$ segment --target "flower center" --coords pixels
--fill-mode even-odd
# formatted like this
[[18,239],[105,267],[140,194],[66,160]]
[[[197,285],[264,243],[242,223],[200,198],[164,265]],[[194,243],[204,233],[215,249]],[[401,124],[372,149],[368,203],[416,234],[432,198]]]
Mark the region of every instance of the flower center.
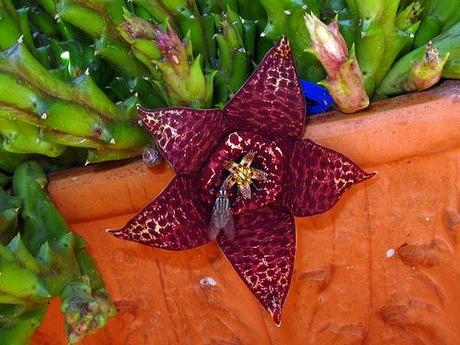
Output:
[[235,177],[236,179],[236,183],[239,185],[247,184],[252,182],[252,175],[253,169],[249,167],[239,166],[238,166]]
[[248,152],[250,153],[245,154],[239,163],[234,162],[229,160],[225,161],[224,166],[225,169],[231,173],[226,179],[223,184],[224,188],[227,190],[231,189],[235,184],[237,185],[239,192],[243,199],[251,199],[251,185],[253,182],[253,180],[258,180],[262,181],[266,179],[267,173],[261,170],[256,169],[250,166],[254,160],[256,154],[252,151]]
[[202,199],[210,205],[215,205],[217,193],[223,187],[229,200],[232,215],[235,215],[262,207],[275,201],[282,187],[282,182],[284,167],[284,160],[283,153],[277,144],[257,134],[247,131],[230,133],[220,146],[218,146],[201,172],[202,194]]

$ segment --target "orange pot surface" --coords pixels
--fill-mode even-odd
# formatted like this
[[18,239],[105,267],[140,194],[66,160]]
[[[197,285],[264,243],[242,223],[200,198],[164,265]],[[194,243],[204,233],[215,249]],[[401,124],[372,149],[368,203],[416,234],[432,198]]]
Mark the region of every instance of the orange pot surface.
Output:
[[[119,228],[137,211],[162,190],[174,174],[166,165],[149,170],[141,162],[71,170],[52,176],[49,192],[75,231],[85,238],[118,308],[118,314],[105,329],[83,341],[87,345],[225,345],[236,344],[323,345],[386,344],[407,345],[411,344],[456,345],[460,343],[460,255],[457,232],[460,228],[460,84],[451,82],[431,91],[381,102],[365,112],[349,116],[336,113],[309,121],[305,136],[347,155],[369,171],[378,171],[378,177],[347,192],[337,206],[323,215],[296,219],[298,242],[294,276],[280,327],[276,327],[214,244],[183,252],[170,252],[115,239],[105,233],[106,228]],[[33,345],[65,345],[63,321],[57,301],[52,306],[45,322],[34,338]],[[217,282],[217,286],[203,286],[199,281],[210,276]]]

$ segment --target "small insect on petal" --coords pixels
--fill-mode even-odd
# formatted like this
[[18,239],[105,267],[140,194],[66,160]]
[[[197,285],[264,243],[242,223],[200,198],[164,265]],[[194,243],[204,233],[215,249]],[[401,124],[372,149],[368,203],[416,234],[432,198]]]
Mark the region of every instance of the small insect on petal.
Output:
[[233,240],[235,236],[233,217],[230,207],[230,202],[226,194],[226,189],[224,185],[220,188],[220,193],[216,200],[212,212],[208,230],[208,238],[214,241],[223,229],[225,235],[229,240]]

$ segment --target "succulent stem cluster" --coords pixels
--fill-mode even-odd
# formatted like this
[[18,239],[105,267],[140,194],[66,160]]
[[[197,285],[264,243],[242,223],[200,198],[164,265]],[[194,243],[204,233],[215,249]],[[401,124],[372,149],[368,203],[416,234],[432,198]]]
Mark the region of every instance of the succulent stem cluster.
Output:
[[35,330],[41,323],[52,298],[59,296],[61,301],[61,309],[64,315],[69,345],[79,341],[86,335],[94,332],[105,325],[110,317],[115,314],[115,310],[94,262],[87,251],[85,242],[77,235],[72,232],[52,203],[45,191],[48,179],[36,162],[25,162],[18,167],[13,177],[14,197],[0,188],[0,338],[3,344],[28,344]]

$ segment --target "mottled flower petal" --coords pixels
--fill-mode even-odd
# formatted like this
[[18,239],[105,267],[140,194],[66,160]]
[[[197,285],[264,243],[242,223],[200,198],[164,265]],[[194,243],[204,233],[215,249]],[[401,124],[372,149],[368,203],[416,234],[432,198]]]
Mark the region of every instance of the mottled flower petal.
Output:
[[109,230],[111,234],[124,240],[128,240],[155,247],[171,250],[181,250],[193,248],[209,242],[207,234],[210,215],[210,209],[206,206],[198,199],[196,189],[198,185],[198,179],[194,176],[179,176],[174,178],[162,193],[135,216],[120,230]]
[[294,218],[287,209],[269,206],[254,211],[239,215],[235,217],[235,227],[236,235],[233,241],[228,240],[225,236],[219,235],[218,244],[238,274],[264,308],[269,311],[278,326],[281,321],[281,312],[290,286],[294,263],[296,240]]
[[[231,207],[234,214],[245,212],[264,206],[275,201],[282,187],[282,183],[284,168],[283,163],[284,157],[280,148],[272,141],[252,132],[235,132],[230,134],[224,142],[218,147],[202,170],[201,181],[203,188],[203,197],[207,204],[213,203],[220,188],[229,174],[227,168],[231,167],[228,161],[233,162],[240,162],[241,158],[249,152],[254,152],[255,156],[251,167],[261,170],[267,173],[265,179],[255,181],[251,186],[251,198],[245,199],[236,195],[238,188],[234,187],[233,189],[227,191],[232,203]],[[226,182],[231,185],[232,179]]]
[[309,216],[325,212],[334,206],[338,201],[343,193],[353,185],[373,177],[375,174],[366,172],[349,159],[343,155],[334,151],[321,146],[309,140],[296,140],[286,145],[283,149],[286,156],[286,169],[283,189],[280,199],[282,205],[288,207],[296,217]]
[[147,128],[157,141],[158,146],[162,154],[171,163],[177,175],[193,172],[198,170],[219,143],[226,131],[226,124],[221,111],[217,109],[204,110],[183,108],[156,109],[150,110],[139,107],[138,111],[141,118]]
[[297,137],[302,133],[306,114],[305,101],[295,67],[294,61],[289,43],[286,38],[282,38],[274,48],[268,53],[248,80],[224,108],[224,112],[237,129],[244,129],[254,131],[265,136],[270,135],[274,137]]

